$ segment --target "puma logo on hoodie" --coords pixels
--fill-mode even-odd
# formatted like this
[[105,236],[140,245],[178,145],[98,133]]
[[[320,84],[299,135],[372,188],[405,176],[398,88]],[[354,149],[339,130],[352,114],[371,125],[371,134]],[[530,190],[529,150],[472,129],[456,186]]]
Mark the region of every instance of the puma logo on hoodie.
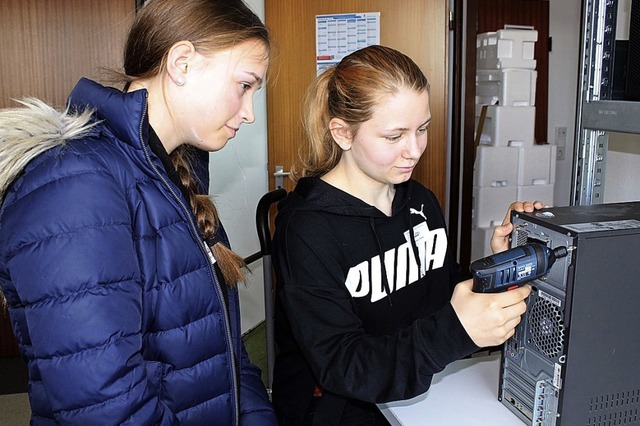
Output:
[[[405,237],[407,241],[396,248],[389,250],[384,253],[385,268],[387,272],[387,279],[391,293],[418,281],[428,270],[441,268],[445,261],[447,250],[447,240],[444,228],[430,230],[425,220],[413,227],[414,240],[418,250],[419,264],[414,254],[410,238],[410,231],[405,231]],[[354,298],[370,297],[372,304],[388,295],[382,280],[382,269],[380,254],[349,269],[345,282],[345,286]],[[425,217],[421,211],[411,209],[411,213]]]

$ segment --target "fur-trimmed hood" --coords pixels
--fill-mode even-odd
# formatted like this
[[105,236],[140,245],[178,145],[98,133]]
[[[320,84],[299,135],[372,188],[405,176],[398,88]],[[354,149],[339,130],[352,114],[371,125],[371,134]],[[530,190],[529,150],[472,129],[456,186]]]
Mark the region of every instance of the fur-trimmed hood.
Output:
[[5,191],[30,161],[43,152],[74,139],[80,138],[87,134],[96,123],[92,121],[92,111],[87,109],[80,113],[74,113],[68,110],[58,111],[37,98],[27,98],[18,101],[22,106],[0,110],[0,202],[4,199]]

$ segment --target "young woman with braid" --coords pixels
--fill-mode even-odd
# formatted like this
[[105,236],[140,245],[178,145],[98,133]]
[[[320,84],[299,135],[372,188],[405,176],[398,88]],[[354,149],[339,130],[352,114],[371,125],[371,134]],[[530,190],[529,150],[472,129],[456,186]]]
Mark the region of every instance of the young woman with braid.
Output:
[[241,0],[149,0],[137,15],[125,45],[123,91],[82,78],[69,96],[67,110],[60,112],[35,99],[25,99],[20,107],[0,111],[0,285],[19,346],[29,370],[29,393],[33,424],[230,425],[275,425],[276,421],[257,368],[251,364],[241,340],[237,284],[243,281],[243,260],[232,252],[209,196],[198,194],[199,185],[190,156],[194,148],[211,152],[219,150],[234,137],[242,124],[254,122],[253,95],[264,84],[269,60],[270,42],[267,29]]
[[[428,390],[432,376],[448,364],[485,346],[499,345],[512,334],[526,308],[527,287],[500,294],[473,294],[471,280],[464,280],[450,251],[443,213],[433,193],[410,177],[427,145],[428,128],[431,118],[428,81],[416,64],[401,52],[382,46],[373,46],[354,52],[320,75],[310,89],[304,114],[308,140],[303,153],[296,188],[278,205],[273,258],[277,276],[276,339],[279,349],[274,371],[273,402],[281,425],[384,425],[388,424],[374,403],[411,398]],[[491,242],[496,252],[508,248],[509,214],[502,227],[496,228]],[[509,208],[531,211],[542,203],[514,202]],[[430,414],[424,413],[426,425]]]

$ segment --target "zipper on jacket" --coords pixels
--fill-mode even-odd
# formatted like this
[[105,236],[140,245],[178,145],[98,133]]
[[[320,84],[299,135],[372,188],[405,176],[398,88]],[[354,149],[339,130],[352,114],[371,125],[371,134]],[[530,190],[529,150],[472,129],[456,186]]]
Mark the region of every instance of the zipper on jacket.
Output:
[[[225,337],[231,353],[230,356],[231,371],[235,424],[239,426],[239,419],[240,415],[239,402],[238,374],[236,371],[235,351],[231,334],[230,314],[224,300],[220,284],[216,276],[214,265],[216,261],[211,250],[203,239],[199,245],[204,255],[208,258],[210,267],[210,272],[214,287],[221,302],[225,326]],[[192,211],[184,205],[181,199],[175,192],[167,181],[154,165],[143,137],[143,122],[147,112],[148,102],[145,102],[142,117],[139,126],[139,135],[144,154],[149,165],[168,190],[169,192],[178,203],[185,214],[194,238],[198,242],[200,233],[192,217]]]

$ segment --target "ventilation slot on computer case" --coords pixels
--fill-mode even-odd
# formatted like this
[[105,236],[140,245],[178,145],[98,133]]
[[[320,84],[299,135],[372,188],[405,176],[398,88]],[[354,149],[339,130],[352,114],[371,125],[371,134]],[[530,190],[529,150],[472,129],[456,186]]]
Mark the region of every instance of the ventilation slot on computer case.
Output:
[[537,297],[530,310],[528,315],[528,328],[530,343],[532,343],[539,352],[551,359],[556,358],[563,355],[564,347],[564,325],[563,316],[560,307],[541,297]]
[[527,243],[529,233],[523,230],[524,229],[517,228],[516,231],[516,246],[521,246]]
[[534,233],[530,233],[525,227],[517,227],[514,233],[515,237],[516,246],[521,246],[526,244],[535,242],[544,245],[549,245],[549,237],[542,235],[538,235]]
[[625,391],[613,394],[599,396],[591,398],[589,410],[590,416],[587,426],[631,425],[640,423],[640,389]]

